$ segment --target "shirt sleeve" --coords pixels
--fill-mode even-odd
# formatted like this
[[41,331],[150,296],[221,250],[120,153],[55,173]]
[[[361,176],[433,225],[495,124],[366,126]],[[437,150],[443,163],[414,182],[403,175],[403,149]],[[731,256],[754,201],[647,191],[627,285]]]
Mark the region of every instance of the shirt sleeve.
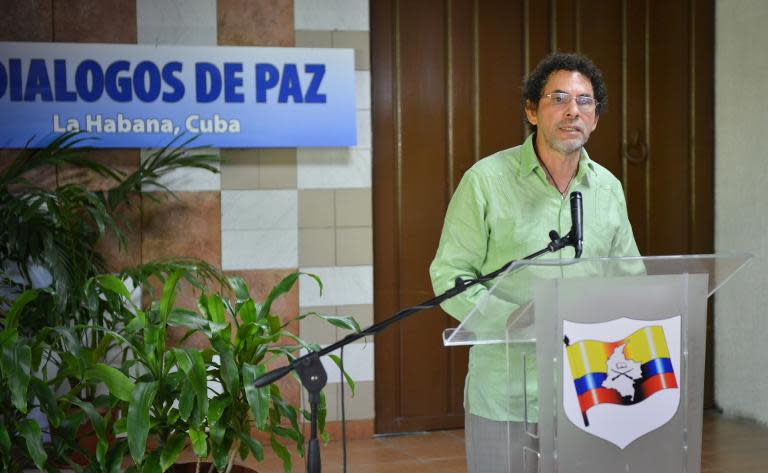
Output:
[[[481,179],[471,169],[465,175],[456,190],[448,207],[437,253],[430,267],[430,272],[434,293],[440,294],[453,287],[457,277],[465,280],[474,279],[481,275],[481,270],[486,258],[488,244],[489,230],[486,218],[489,201],[484,194]],[[488,293],[488,288],[479,283],[464,292],[442,303],[441,307],[449,314],[461,322]],[[518,305],[490,296],[485,301],[483,319],[492,314],[510,314]],[[506,318],[492,317],[498,323],[502,323]]]
[[634,237],[632,227],[628,217],[626,201],[622,187],[618,183],[618,188],[614,193],[618,203],[618,207],[620,214],[620,224],[613,239],[609,256],[616,257],[623,257],[640,256]]
[[[452,197],[447,210],[438,249],[430,267],[430,272],[434,293],[440,294],[453,287],[457,277],[466,280],[478,277],[486,254],[488,242],[488,229],[485,217],[487,203],[482,193],[478,177],[470,169],[463,177]],[[446,312],[462,321],[487,290],[483,285],[476,285],[464,292],[444,302],[441,306]]]

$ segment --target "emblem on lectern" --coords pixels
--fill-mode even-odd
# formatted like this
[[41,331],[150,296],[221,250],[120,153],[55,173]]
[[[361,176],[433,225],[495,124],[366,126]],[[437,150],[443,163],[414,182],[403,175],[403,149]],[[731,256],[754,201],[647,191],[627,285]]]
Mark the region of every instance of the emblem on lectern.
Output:
[[680,365],[680,315],[663,320],[645,321],[623,318],[603,323],[586,324],[564,320],[563,375],[563,406],[568,419],[582,430],[613,443],[622,449],[638,438],[666,424],[677,413],[680,397],[679,381]]

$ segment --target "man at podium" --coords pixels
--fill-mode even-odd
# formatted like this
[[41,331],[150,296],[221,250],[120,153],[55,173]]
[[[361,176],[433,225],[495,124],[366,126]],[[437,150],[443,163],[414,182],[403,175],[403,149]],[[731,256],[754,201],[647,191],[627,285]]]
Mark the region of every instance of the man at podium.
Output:
[[[467,280],[492,272],[511,260],[522,258],[548,245],[548,231],[555,229],[561,236],[569,231],[571,224],[568,195],[573,191],[582,192],[584,207],[584,257],[639,256],[629,220],[621,183],[606,169],[591,159],[584,148],[607,104],[607,91],[601,73],[590,59],[580,55],[557,53],[543,59],[523,84],[522,105],[532,132],[521,145],[498,152],[479,161],[465,173],[448,206],[438,250],[430,268],[434,291],[439,294],[453,287],[457,277]],[[521,359],[524,348],[519,346],[520,356],[509,353],[510,348],[502,344],[473,346],[470,351],[468,375],[465,384],[465,431],[468,473],[522,472],[525,416],[531,424],[537,422],[536,363],[527,363],[527,407],[524,401],[523,372],[507,384],[507,359]],[[461,321],[489,290],[485,286],[475,285],[462,294],[443,303],[441,308]],[[571,258],[573,253],[561,253],[547,255],[552,258]]]

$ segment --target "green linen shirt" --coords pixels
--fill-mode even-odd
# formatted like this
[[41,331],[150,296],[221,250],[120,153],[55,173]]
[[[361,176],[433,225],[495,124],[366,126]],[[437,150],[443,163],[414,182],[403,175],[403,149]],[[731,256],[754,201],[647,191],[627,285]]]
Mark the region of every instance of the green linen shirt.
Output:
[[[532,133],[522,145],[501,151],[479,161],[465,173],[450,202],[446,215],[438,249],[430,268],[433,288],[437,295],[453,287],[456,277],[468,280],[493,271],[513,259],[520,259],[545,247],[549,243],[548,232],[554,229],[562,236],[571,229],[569,193],[580,190],[583,197],[584,258],[615,256],[639,256],[627,213],[622,185],[608,170],[591,160],[586,151],[582,150],[577,172],[564,198],[548,181],[534,150]],[[472,414],[498,421],[522,421],[524,417],[522,362],[516,371],[506,360],[522,360],[522,352],[535,353],[532,346],[494,344],[473,346],[470,351],[468,375],[465,384],[465,409]],[[461,322],[488,291],[488,287],[477,284],[462,294],[443,303],[442,308]],[[528,421],[538,421],[535,360],[530,358],[527,368]],[[573,249],[567,248],[555,254],[546,254],[543,258],[573,258]],[[509,369],[513,373],[507,381]]]

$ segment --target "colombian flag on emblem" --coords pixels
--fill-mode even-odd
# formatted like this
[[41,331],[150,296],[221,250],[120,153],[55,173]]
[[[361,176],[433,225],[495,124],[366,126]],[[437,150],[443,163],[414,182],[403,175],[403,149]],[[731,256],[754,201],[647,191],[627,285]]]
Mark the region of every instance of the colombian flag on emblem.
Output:
[[593,340],[585,340],[569,345],[566,337],[566,351],[581,410],[585,425],[589,425],[587,411],[593,406],[606,403],[624,405],[637,404],[660,390],[678,387],[664,332],[662,326],[648,326],[633,333],[624,339],[613,342],[605,342]]

